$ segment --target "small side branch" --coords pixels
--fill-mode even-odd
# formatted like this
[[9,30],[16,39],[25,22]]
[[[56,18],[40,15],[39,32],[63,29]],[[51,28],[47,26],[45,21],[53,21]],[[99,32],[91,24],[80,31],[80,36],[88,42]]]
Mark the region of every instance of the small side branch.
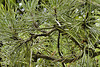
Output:
[[[58,31],[58,41],[57,45],[59,56],[61,56],[62,59],[64,57],[61,55],[60,48],[60,31]],[[64,63],[62,63],[63,67],[65,67]]]
[[62,56],[60,52],[60,41],[59,43],[60,39],[60,31],[58,31],[58,40],[57,45],[59,56],[61,56],[62,59]]

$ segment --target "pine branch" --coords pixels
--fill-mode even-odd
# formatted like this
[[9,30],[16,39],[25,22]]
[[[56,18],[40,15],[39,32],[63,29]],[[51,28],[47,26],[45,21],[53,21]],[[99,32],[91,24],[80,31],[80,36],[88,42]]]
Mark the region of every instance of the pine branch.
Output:
[[74,58],[68,59],[70,58],[57,58],[49,56],[44,55],[39,53],[35,54],[33,52],[33,58],[35,61],[35,63],[37,59],[41,58],[49,60],[53,60],[51,61],[56,62],[69,63],[74,62],[82,58],[84,53],[81,54],[83,55],[77,56]]

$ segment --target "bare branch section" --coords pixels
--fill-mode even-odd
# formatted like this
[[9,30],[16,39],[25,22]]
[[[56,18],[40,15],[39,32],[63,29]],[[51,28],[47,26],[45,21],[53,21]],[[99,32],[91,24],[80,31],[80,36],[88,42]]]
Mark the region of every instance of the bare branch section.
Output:
[[74,58],[69,59],[67,58],[57,58],[53,57],[40,54],[32,54],[34,55],[33,59],[34,59],[36,63],[37,59],[42,58],[47,60],[51,60],[55,62],[59,62],[68,63],[74,62],[78,60],[83,57],[83,52],[82,55],[78,56],[77,56]]

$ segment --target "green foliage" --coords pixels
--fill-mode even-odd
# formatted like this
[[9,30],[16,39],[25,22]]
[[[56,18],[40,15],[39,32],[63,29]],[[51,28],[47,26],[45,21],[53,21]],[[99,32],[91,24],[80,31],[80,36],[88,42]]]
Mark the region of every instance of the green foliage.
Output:
[[1,66],[3,66],[7,67],[7,65],[10,67],[57,67],[71,66],[72,67],[97,67],[100,61],[99,57],[100,53],[99,51],[100,49],[100,40],[99,42],[100,36],[100,20],[99,16],[100,12],[99,7],[100,9],[99,3],[96,2],[91,0],[44,0],[37,0],[21,1],[21,6],[16,4],[15,1],[16,0],[5,0],[7,6],[4,6],[0,0],[0,40],[4,46],[0,46],[0,58],[2,58],[0,61]]

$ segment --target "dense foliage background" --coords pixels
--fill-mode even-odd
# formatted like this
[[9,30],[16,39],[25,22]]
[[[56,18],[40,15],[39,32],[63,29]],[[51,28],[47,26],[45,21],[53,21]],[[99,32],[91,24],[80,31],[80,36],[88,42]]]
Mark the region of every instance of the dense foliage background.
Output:
[[0,67],[99,67],[100,65],[100,17],[100,1],[98,0],[21,0],[0,0]]

